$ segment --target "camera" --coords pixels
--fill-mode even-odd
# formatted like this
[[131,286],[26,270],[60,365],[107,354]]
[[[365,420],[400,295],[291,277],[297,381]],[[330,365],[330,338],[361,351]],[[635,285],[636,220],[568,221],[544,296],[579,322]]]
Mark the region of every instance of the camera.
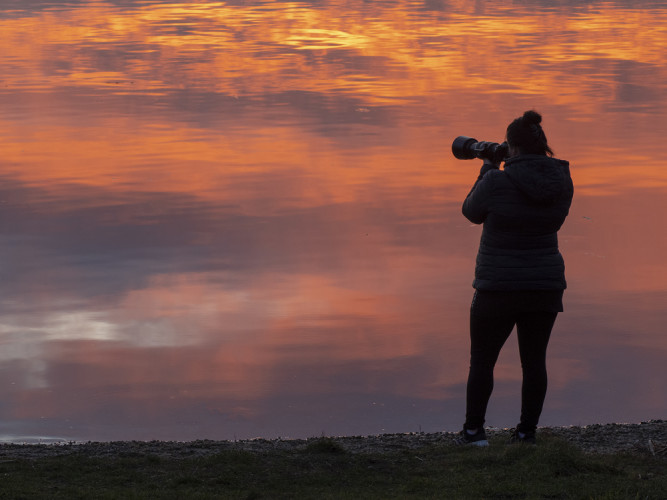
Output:
[[507,142],[499,143],[483,141],[478,141],[473,138],[465,136],[459,136],[452,142],[452,152],[457,159],[472,159],[476,158],[483,159],[487,159],[495,163],[499,163],[507,159],[509,154],[509,147]]

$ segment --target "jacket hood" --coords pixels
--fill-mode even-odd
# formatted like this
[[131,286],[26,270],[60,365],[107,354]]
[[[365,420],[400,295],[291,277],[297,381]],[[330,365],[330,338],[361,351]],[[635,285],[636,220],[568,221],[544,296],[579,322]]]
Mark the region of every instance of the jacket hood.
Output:
[[512,183],[525,195],[532,201],[543,204],[553,203],[569,190],[571,183],[569,168],[569,162],[541,155],[522,155],[508,159],[505,163],[504,171]]

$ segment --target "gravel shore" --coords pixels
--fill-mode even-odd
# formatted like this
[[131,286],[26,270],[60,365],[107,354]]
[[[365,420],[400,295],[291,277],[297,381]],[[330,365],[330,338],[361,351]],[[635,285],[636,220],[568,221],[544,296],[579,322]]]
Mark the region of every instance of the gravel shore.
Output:
[[[133,456],[139,454],[153,455],[175,459],[215,454],[227,450],[243,450],[257,452],[276,450],[290,451],[302,449],[317,438],[307,439],[280,439],[274,440],[258,439],[235,441],[218,441],[206,440],[187,442],[156,441],[98,442],[58,444],[0,444],[0,462],[22,459],[33,459],[74,454],[81,454],[91,457]],[[555,427],[538,428],[538,437],[552,435],[560,437],[578,446],[587,453],[601,453],[630,452],[667,456],[667,420],[652,420],[638,424],[598,424],[585,426]],[[361,437],[332,437],[342,448],[351,453],[399,451],[413,449],[432,444],[450,445],[455,433],[410,433],[406,434],[389,434]],[[509,436],[509,429],[487,429],[488,438]]]

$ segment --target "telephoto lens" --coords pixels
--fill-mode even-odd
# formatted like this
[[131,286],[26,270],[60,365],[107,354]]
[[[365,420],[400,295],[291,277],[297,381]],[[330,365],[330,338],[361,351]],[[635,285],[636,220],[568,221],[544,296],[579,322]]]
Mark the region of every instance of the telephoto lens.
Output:
[[476,158],[483,159],[487,159],[495,163],[499,163],[508,158],[509,149],[506,141],[501,144],[493,142],[483,141],[478,141],[473,138],[465,136],[459,136],[452,142],[452,151],[454,156],[458,159],[472,159]]

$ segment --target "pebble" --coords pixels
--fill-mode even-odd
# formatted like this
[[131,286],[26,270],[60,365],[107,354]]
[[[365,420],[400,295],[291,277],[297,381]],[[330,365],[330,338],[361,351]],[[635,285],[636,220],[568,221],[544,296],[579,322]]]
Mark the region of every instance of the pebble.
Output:
[[[33,459],[74,454],[83,454],[90,457],[125,457],[150,455],[174,459],[211,455],[228,450],[238,450],[260,452],[276,450],[291,451],[302,449],[323,438],[305,439],[255,439],[235,441],[222,441],[204,440],[187,442],[165,441],[136,441],[36,444],[0,444],[0,463],[20,459]],[[594,453],[638,452],[664,456],[667,443],[667,420],[652,420],[636,424],[597,424],[582,426],[556,427],[544,427],[538,429],[537,437],[550,435],[557,436],[580,447],[585,452]],[[372,436],[328,437],[349,453],[378,453],[417,449],[424,446],[437,445],[450,446],[457,433],[428,433],[385,434]],[[509,429],[488,428],[486,432],[489,438],[509,436]]]

